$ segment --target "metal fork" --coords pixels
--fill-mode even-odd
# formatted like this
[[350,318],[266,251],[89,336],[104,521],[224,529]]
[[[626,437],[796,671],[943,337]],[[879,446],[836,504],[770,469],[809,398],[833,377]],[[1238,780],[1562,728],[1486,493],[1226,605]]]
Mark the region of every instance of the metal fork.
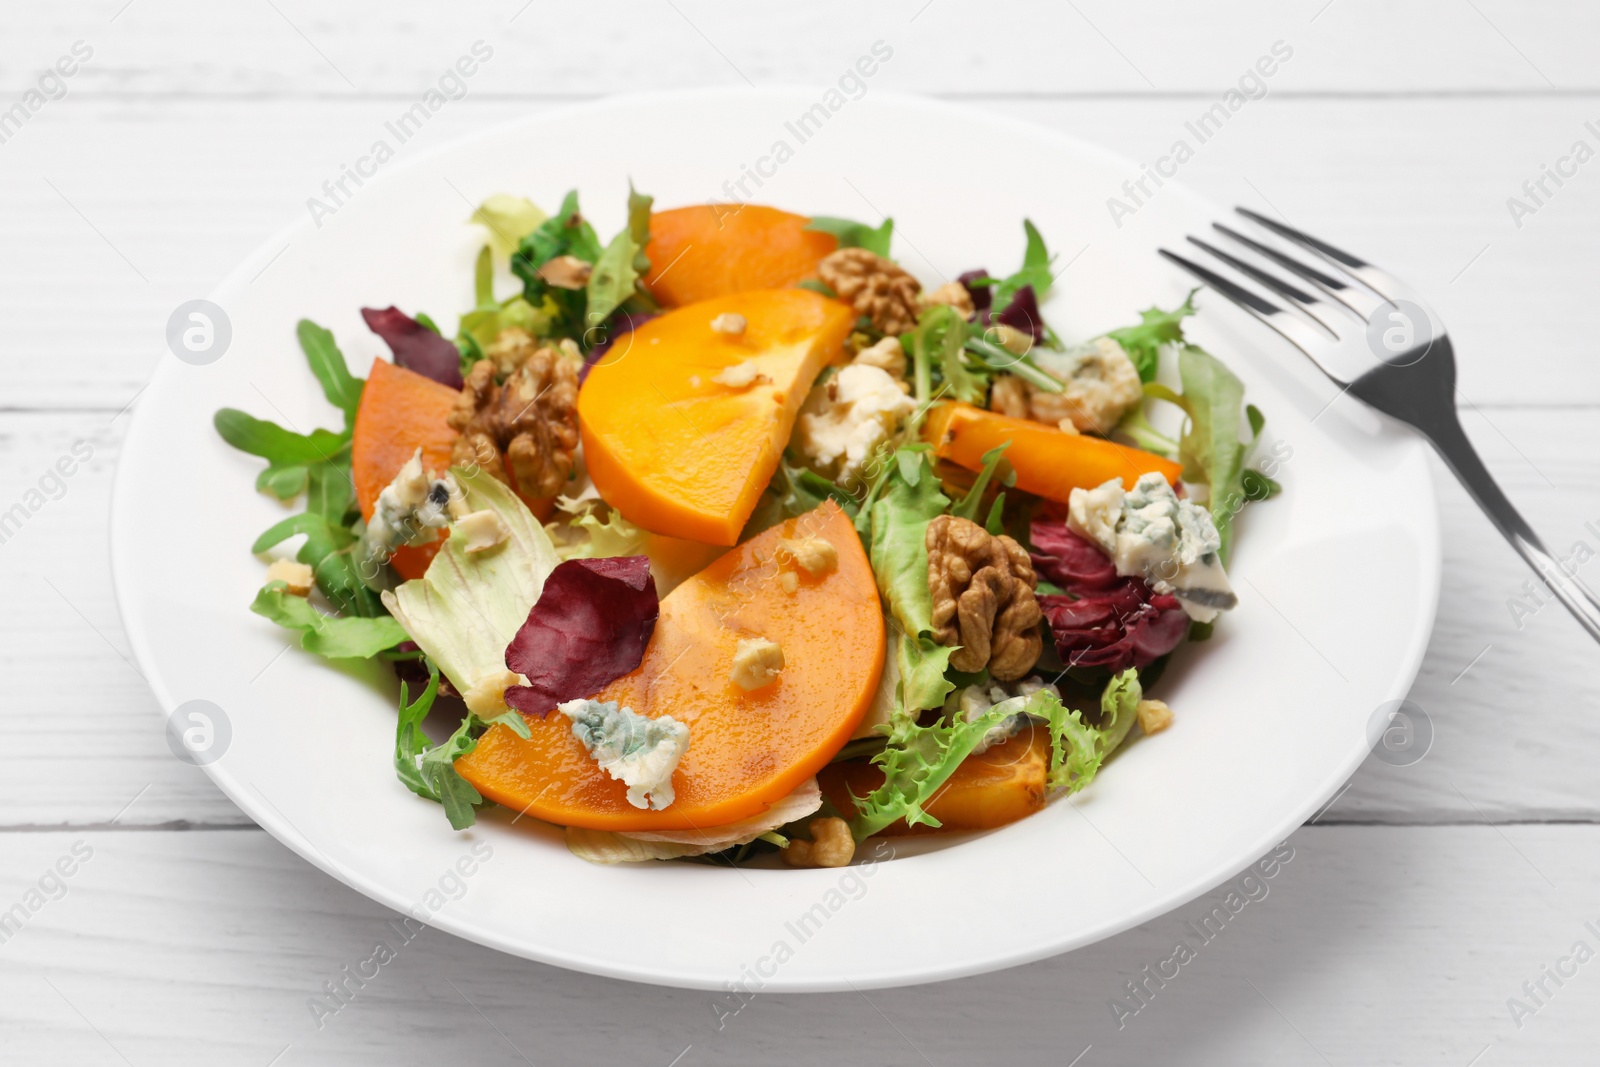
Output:
[[1314,265],[1220,223],[1213,224],[1218,233],[1257,258],[1256,263],[1192,235],[1187,239],[1208,255],[1287,302],[1293,312],[1201,264],[1163,248],[1162,255],[1276,331],[1305,354],[1336,384],[1374,409],[1418,430],[1432,445],[1498,529],[1595,640],[1600,641],[1600,600],[1551,554],[1495,482],[1462,429],[1455,406],[1456,372],[1452,345],[1440,319],[1418,294],[1383,270],[1296,229],[1241,207],[1236,212],[1312,256]]

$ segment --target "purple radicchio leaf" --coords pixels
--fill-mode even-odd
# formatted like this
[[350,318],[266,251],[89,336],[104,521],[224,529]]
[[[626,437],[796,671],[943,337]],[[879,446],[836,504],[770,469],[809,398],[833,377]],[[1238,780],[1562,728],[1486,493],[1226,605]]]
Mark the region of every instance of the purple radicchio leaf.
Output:
[[965,288],[972,300],[976,312],[980,320],[985,318],[984,313],[990,309],[992,300],[992,285],[974,285],[973,283],[982,280],[990,280],[990,276],[986,269],[979,268],[960,274],[957,279]]
[[385,309],[362,308],[361,313],[369,328],[383,339],[392,351],[397,365],[423,375],[453,389],[459,389],[464,385],[460,369],[460,352],[454,343],[392,306]]
[[621,337],[647,322],[661,316],[658,312],[624,312],[614,315],[608,324],[605,338],[596,344],[587,354],[578,375],[580,383],[585,380],[589,372],[616,343]]
[[646,555],[569,560],[558,565],[547,578],[541,595],[505,652],[507,669],[527,676],[530,684],[507,687],[506,704],[525,714],[543,717],[562,702],[594,695],[606,685],[639,667],[659,615],[659,602]]
[[1044,339],[1044,324],[1037,300],[1036,293],[1031,285],[1026,285],[1017,290],[1006,307],[993,317],[993,321],[1031,335],[1036,344]]

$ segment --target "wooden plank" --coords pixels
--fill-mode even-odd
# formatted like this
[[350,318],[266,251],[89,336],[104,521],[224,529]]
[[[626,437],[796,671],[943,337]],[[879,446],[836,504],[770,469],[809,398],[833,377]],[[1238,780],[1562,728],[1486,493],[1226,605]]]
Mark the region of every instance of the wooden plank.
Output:
[[[77,864],[59,899],[45,901],[0,948],[0,1030],[12,1062],[131,1063],[372,1064],[449,1060],[476,1063],[812,1063],[836,1061],[846,1039],[853,1059],[876,1064],[968,1063],[1081,1065],[1407,1063],[1586,1063],[1600,1029],[1600,965],[1590,960],[1558,986],[1542,976],[1583,940],[1594,951],[1599,917],[1585,891],[1600,877],[1600,826],[1429,827],[1312,827],[1296,833],[1272,877],[1220,888],[1136,929],[1065,956],[985,976],[909,989],[806,995],[759,994],[743,1006],[726,994],[631,985],[531,964],[427,929],[402,943],[387,911],[317,871],[260,832],[84,833],[0,834],[0,905],[17,903],[62,856]],[[395,954],[335,1014],[313,1014],[307,1002],[373,953],[381,941]],[[1543,980],[1547,994],[1534,1003],[1522,985]],[[1128,982],[1144,982],[1145,1003],[1130,997]],[[1168,964],[1180,940],[1194,955]],[[1531,1009],[1514,1019],[1508,997]],[[494,878],[492,858],[475,879]]]
[[[164,351],[165,320],[179,303],[204,294],[242,258],[281,227],[304,215],[306,200],[379,135],[397,108],[394,101],[111,101],[68,97],[4,145],[8,166],[0,171],[0,223],[9,238],[0,249],[0,347],[13,355],[3,404],[8,407],[98,407],[114,413],[133,398]],[[1513,219],[1506,203],[1581,137],[1600,147],[1583,125],[1591,116],[1585,99],[1393,100],[1269,99],[1242,113],[1202,146],[1178,176],[1223,204],[1241,203],[1284,216],[1387,267],[1433,300],[1456,341],[1464,396],[1475,404],[1600,403],[1600,375],[1577,341],[1589,331],[1587,305],[1569,294],[1600,288],[1600,266],[1588,252],[1600,242],[1600,180],[1582,169],[1530,216]],[[1205,102],[1184,100],[988,101],[982,107],[1025,117],[1150,162],[1167,152]],[[468,98],[442,110],[401,153],[419,152],[476,129],[551,105]],[[1172,268],[1152,261],[1152,276]]]
[[1378,0],[1322,0],[1286,5],[1265,0],[1239,0],[1199,5],[1170,0],[1131,7],[1101,0],[1066,5],[1014,0],[987,5],[982,19],[949,0],[898,0],[866,10],[845,0],[826,0],[800,8],[754,11],[729,0],[575,6],[559,11],[559,48],[552,43],[555,15],[519,0],[439,6],[412,0],[387,5],[382,26],[361,8],[288,0],[269,5],[209,5],[200,0],[170,0],[157,4],[104,0],[91,10],[47,4],[19,14],[5,47],[6,85],[19,90],[77,39],[96,49],[72,84],[75,92],[105,95],[349,96],[418,94],[477,39],[498,50],[472,88],[477,92],[523,95],[593,94],[709,84],[833,82],[876,39],[896,49],[884,84],[903,90],[972,93],[1144,94],[1221,91],[1231,86],[1278,39],[1295,49],[1288,88],[1317,92],[1553,91],[1596,88],[1586,46],[1600,28],[1600,13],[1576,0],[1530,7],[1500,0],[1465,5],[1436,1],[1395,6]]
[[[173,760],[164,742],[160,712],[129,661],[112,596],[104,542],[110,482],[122,421],[104,413],[0,413],[0,511],[19,501],[78,441],[94,451],[89,461],[0,548],[0,578],[30,609],[0,614],[0,668],[10,685],[0,715],[13,741],[0,758],[0,825],[103,824],[139,794],[118,825],[148,825],[180,820],[209,824],[245,821],[199,771]],[[1567,710],[1600,705],[1600,677],[1572,667],[1593,656],[1587,638],[1559,606],[1545,607],[1516,625],[1506,600],[1521,595],[1528,571],[1440,467],[1445,560],[1439,623],[1412,697],[1435,723],[1436,743],[1423,761],[1403,769],[1370,760],[1325,820],[1452,821],[1594,818],[1600,811],[1589,754],[1600,741],[1600,720]],[[1589,446],[1594,412],[1562,409],[1535,411],[1491,409],[1492,426],[1471,415],[1467,426],[1510,494],[1563,554],[1580,538],[1600,552],[1600,541],[1583,523],[1600,520],[1590,487],[1600,482],[1600,461]],[[1353,624],[1382,605],[1349,605]],[[1251,551],[1249,517],[1244,517],[1240,552]],[[181,581],[181,555],[175,553],[169,564]]]

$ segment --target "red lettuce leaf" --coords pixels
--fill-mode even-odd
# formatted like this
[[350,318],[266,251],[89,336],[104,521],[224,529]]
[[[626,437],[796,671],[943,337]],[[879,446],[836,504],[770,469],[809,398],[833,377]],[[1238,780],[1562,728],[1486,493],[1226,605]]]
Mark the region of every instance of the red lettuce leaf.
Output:
[[369,328],[383,339],[392,351],[397,365],[423,375],[451,388],[459,389],[464,385],[460,369],[460,352],[454,343],[391,306],[385,309],[362,308],[361,313]]
[[508,687],[504,696],[508,705],[523,713],[542,717],[563,701],[590,696],[639,666],[659,615],[659,602],[646,555],[570,560],[559,564],[549,575],[539,598],[505,652],[506,667],[529,678],[529,685]]
[[986,269],[980,268],[961,273],[957,279],[964,287],[973,301],[975,311],[981,319],[990,308],[992,301],[992,285],[973,285],[978,281],[993,281]]
[[1008,305],[993,317],[993,321],[1009,326],[1021,332],[1030,334],[1036,343],[1043,341],[1045,328],[1034,288],[1030,285],[1025,285],[1016,291]]
[[1103,667],[1116,674],[1130,667],[1143,668],[1178,647],[1189,631],[1189,617],[1175,597],[1154,592],[1141,578],[1118,576],[1110,558],[1095,545],[1058,522],[1035,521],[1031,529],[1031,557],[1039,575],[1065,588],[1066,594],[1037,597],[1059,656],[1070,667]]

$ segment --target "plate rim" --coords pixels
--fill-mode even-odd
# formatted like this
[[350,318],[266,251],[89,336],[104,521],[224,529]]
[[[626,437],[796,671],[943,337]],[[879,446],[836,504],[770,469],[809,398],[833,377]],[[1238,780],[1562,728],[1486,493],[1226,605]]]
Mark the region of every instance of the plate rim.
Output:
[[[966,959],[939,967],[898,970],[891,966],[849,978],[786,978],[781,972],[762,986],[760,992],[830,992],[910,986],[969,977],[1035,962],[1091,945],[1178,909],[1245,869],[1291,835],[1325,804],[1371,753],[1364,746],[1347,752],[1335,772],[1309,794],[1313,801],[1292,806],[1250,845],[1240,866],[1232,858],[1209,867],[1145,905],[1064,938],[1045,938],[1031,948]],[[368,184],[397,182],[437,157],[526,125],[587,113],[672,101],[790,97],[797,93],[815,94],[815,85],[779,84],[750,87],[721,86],[635,91],[564,104],[469,129],[368,180]],[[1443,553],[1435,471],[1426,460],[1428,445],[1409,430],[1393,446],[1396,457],[1423,457],[1417,510],[1422,524],[1417,574],[1421,580],[1419,625],[1411,637],[1389,690],[1408,693],[1420,670],[1437,621]],[[130,624],[129,574],[138,562],[125,557],[128,543],[117,536],[132,507],[127,458],[137,447],[152,416],[135,403],[112,481],[108,524],[112,589],[129,646],[164,714],[178,706],[140,626]],[[509,955],[601,977],[681,989],[724,990],[725,978],[692,970],[644,970],[506,939],[505,935],[444,909],[430,916],[428,923],[450,934]],[[342,868],[277,812],[254,801],[219,761],[200,766],[211,781],[261,829],[319,870],[386,907],[405,914],[415,902],[359,872]],[[973,105],[909,92],[876,89],[871,95],[894,105],[941,113],[960,112],[976,120],[1063,143],[1076,152],[1138,171],[1135,160],[1081,136]],[[206,293],[210,300],[229,293],[275,257],[282,244],[314,226],[312,219],[300,218],[272,232]],[[1177,178],[1168,182],[1221,217],[1224,213],[1212,199]],[[141,393],[177,371],[163,354]],[[1379,415],[1386,425],[1402,425]]]

